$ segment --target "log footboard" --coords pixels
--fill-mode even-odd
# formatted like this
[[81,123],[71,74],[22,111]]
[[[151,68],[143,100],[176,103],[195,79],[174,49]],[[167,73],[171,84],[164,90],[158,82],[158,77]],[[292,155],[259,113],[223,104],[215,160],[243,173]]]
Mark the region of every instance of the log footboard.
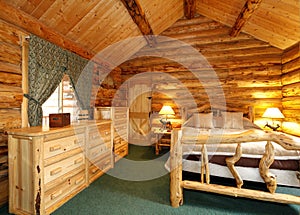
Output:
[[[259,131],[248,131],[243,134],[233,135],[223,135],[220,139],[220,144],[225,143],[229,144],[239,142],[234,156],[226,159],[227,165],[237,182],[237,187],[226,186],[215,184],[209,184],[209,175],[206,179],[206,183],[204,183],[204,170],[206,175],[209,174],[208,165],[206,162],[206,156],[207,154],[205,145],[206,145],[207,136],[189,137],[182,137],[182,131],[174,130],[172,132],[170,155],[170,199],[172,207],[178,207],[183,204],[183,189],[190,189],[221,194],[237,197],[244,197],[259,200],[267,201],[290,204],[300,204],[300,196],[279,193],[275,193],[277,185],[275,176],[269,172],[269,168],[274,160],[274,148],[271,142],[278,144],[289,150],[300,150],[300,144],[298,143],[293,144],[291,140],[287,137],[282,136],[278,137],[272,133]],[[235,168],[234,165],[240,158],[242,154],[242,142],[252,142],[254,141],[267,141],[265,148],[265,153],[262,158],[259,165],[260,174],[264,181],[265,181],[270,192],[242,188],[243,182]],[[203,145],[202,152],[204,155],[201,161],[205,163],[201,167],[201,178],[198,182],[196,181],[182,180],[182,161],[183,155],[182,148],[182,144],[190,144],[190,143]]]

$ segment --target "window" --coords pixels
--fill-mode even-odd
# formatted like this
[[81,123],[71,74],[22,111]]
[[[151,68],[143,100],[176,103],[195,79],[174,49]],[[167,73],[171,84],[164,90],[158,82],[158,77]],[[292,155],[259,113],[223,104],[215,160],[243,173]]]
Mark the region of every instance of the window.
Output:
[[77,100],[71,83],[68,75],[64,75],[62,81],[55,91],[53,93],[48,99],[42,106],[43,112],[43,126],[48,126],[49,124],[49,114],[54,113],[70,113],[71,117],[71,122],[72,122],[76,121],[79,108],[77,104]]

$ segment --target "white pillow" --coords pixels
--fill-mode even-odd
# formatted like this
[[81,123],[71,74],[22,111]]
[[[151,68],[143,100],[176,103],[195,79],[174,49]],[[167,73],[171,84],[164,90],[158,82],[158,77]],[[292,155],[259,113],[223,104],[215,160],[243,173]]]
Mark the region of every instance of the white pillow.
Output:
[[224,122],[223,127],[225,129],[244,129],[243,122],[243,113],[241,112],[222,112],[223,124]]
[[212,112],[210,113],[197,113],[193,114],[194,122],[195,127],[200,128],[214,128],[213,121],[213,114]]

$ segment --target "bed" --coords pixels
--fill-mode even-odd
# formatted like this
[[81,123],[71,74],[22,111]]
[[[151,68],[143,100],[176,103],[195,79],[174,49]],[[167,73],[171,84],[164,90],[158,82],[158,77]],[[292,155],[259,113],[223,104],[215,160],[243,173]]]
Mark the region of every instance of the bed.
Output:
[[[253,123],[253,110],[250,106],[247,110],[226,108],[227,110],[213,109],[209,108],[200,108],[201,114],[198,108],[195,113],[188,110],[183,110],[185,122],[180,130],[173,130],[171,144],[170,157],[166,164],[166,168],[170,171],[170,198],[172,207],[177,207],[183,203],[183,188],[188,189],[192,189],[240,197],[245,197],[262,200],[286,203],[300,204],[300,197],[276,192],[277,185],[290,186],[300,188],[299,164],[300,158],[300,138],[279,132],[269,131],[264,131]],[[210,183],[210,175],[215,176],[235,179],[236,183],[236,187],[213,184]],[[243,188],[244,180],[266,183],[267,191],[255,190]],[[192,172],[200,174],[199,181],[182,180],[182,171]]]

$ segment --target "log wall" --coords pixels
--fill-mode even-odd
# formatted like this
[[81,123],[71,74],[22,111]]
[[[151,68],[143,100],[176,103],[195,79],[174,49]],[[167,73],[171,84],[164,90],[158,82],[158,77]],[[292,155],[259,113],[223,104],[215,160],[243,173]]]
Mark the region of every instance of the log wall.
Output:
[[[153,72],[152,103],[152,111],[159,111],[163,104],[167,103],[171,103],[178,113],[178,106],[193,106],[195,103],[198,107],[210,102],[218,106],[224,94],[227,106],[234,107],[245,108],[250,105],[254,106],[256,114],[256,118],[259,119],[267,107],[275,106],[281,108],[281,102],[282,96],[281,87],[281,62],[282,50],[273,47],[267,43],[256,39],[249,35],[241,33],[238,37],[229,37],[230,28],[227,27],[217,22],[202,16],[199,16],[191,20],[181,19],[168,29],[161,34],[167,38],[157,38],[158,44],[153,48],[145,47],[136,54],[136,59],[127,62],[121,65],[123,79],[128,79],[137,73],[146,72]],[[190,50],[192,46],[196,53]],[[193,98],[188,98],[189,93]],[[156,73],[161,71],[163,74]]]
[[99,65],[95,66],[93,81],[93,89],[91,102],[91,106],[100,107],[108,107],[112,106],[123,107],[127,107],[127,85],[123,80],[121,76],[121,70],[117,67],[113,69],[105,68]]
[[300,42],[298,44],[288,49],[283,53],[282,62],[282,85],[283,85],[282,89],[282,93],[283,97],[282,99],[283,113],[285,117],[283,125],[283,128],[285,132],[293,134],[300,136]]
[[22,49],[21,38],[24,33],[12,26],[0,20],[0,93],[0,206],[7,202],[8,198],[8,159],[7,136],[5,133],[6,129],[21,127],[21,106],[23,98],[22,83],[22,71],[21,67],[22,57]]

